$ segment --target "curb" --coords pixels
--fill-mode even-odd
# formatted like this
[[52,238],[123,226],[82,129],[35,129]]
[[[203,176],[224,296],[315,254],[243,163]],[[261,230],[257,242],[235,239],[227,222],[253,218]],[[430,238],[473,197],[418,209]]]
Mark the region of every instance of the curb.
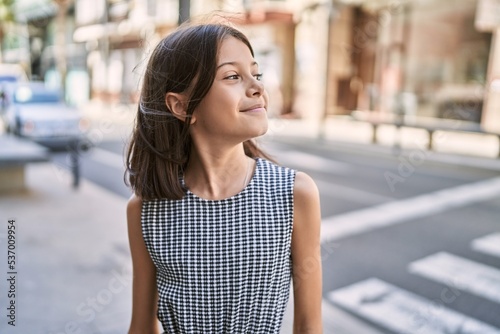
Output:
[[382,155],[396,158],[400,156],[408,156],[415,152],[422,152],[425,156],[425,160],[437,163],[447,164],[454,167],[459,166],[490,170],[500,172],[500,158],[493,158],[481,156],[473,156],[460,154],[456,154],[429,150],[420,148],[401,148],[388,146],[380,144],[364,143],[360,143],[327,139],[323,139],[293,136],[275,135],[271,139],[262,138],[263,143],[275,141],[275,142],[300,146],[309,146],[313,145],[322,150],[326,150],[334,152],[342,151],[347,153],[353,151],[373,156]]

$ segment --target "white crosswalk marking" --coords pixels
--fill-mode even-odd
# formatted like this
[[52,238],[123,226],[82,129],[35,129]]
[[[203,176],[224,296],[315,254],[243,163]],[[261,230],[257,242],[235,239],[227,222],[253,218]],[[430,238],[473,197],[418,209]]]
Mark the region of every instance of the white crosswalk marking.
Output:
[[340,306],[370,321],[397,333],[406,334],[443,334],[450,333],[473,334],[500,334],[500,329],[479,321],[422,297],[392,285],[376,278],[371,278],[364,281],[330,292],[328,298]]
[[334,197],[341,198],[344,200],[353,201],[364,204],[373,205],[391,201],[394,201],[394,198],[392,198],[365,191],[328,182],[321,180],[315,180],[318,187],[320,194]]
[[490,300],[500,304],[500,270],[495,268],[463,258],[445,252],[441,252],[411,263],[407,269],[413,273],[439,282],[452,288],[462,290]]
[[471,244],[471,247],[473,250],[497,257],[500,257],[500,233],[496,233],[488,235],[483,237],[473,240]]
[[346,163],[340,162],[325,158],[315,155],[297,151],[283,151],[276,154],[276,155],[280,163],[290,166],[294,168],[303,168],[305,169],[331,173],[341,175],[345,175],[352,174],[352,166]]
[[407,199],[391,202],[323,219],[321,241],[334,240],[373,230],[379,228],[397,224],[443,212],[459,207],[491,199],[500,196],[500,177],[463,185],[426,194]]

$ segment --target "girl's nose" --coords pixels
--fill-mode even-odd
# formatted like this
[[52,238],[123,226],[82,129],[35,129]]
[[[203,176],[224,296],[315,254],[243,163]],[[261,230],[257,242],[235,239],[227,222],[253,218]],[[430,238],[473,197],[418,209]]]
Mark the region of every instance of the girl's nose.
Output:
[[264,91],[264,87],[263,83],[255,78],[252,81],[250,86],[248,90],[249,96],[260,96],[262,95]]

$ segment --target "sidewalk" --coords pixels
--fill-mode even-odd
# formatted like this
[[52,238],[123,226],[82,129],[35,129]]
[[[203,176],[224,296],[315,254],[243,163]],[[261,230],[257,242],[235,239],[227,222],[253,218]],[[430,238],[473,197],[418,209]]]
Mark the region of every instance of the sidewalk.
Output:
[[[378,144],[372,144],[372,138],[373,132],[372,127],[368,122],[354,121],[349,116],[334,116],[321,123],[315,120],[277,119],[270,119],[268,132],[265,137],[271,138],[275,137],[279,138],[304,139],[308,140],[319,139],[326,143],[354,144],[371,151],[375,149],[380,154],[392,149],[397,142],[403,150],[427,150],[428,134],[426,130],[413,128],[403,128],[398,132],[395,125],[380,125],[377,130]],[[437,131],[434,135],[434,144],[433,155],[441,154],[466,158],[475,157],[499,160],[499,140],[496,136],[471,133],[461,133],[449,131]]]
[[[9,326],[5,315],[8,304],[7,297],[0,300],[2,315],[0,319],[0,334],[20,333],[40,333],[121,334],[126,333],[130,321],[131,303],[131,264],[127,237],[125,212],[126,200],[84,180],[76,191],[71,188],[71,175],[50,163],[39,163],[27,166],[26,179],[28,190],[14,193],[0,194],[0,218],[2,222],[0,233],[1,252],[6,252],[7,220],[14,219],[17,225],[16,238],[17,275],[16,280],[16,327]],[[346,334],[358,333],[369,334],[378,333],[358,320],[328,303],[323,303],[325,333]],[[289,307],[285,317],[282,333],[292,333],[293,310]],[[6,281],[2,278],[0,287],[2,296],[6,294],[7,288]],[[6,257],[2,256],[0,264],[6,274]]]
[[[126,200],[86,181],[82,182],[77,192],[71,186],[71,175],[50,163],[39,163],[27,165],[26,176],[27,190],[0,194],[0,246],[4,255],[0,259],[0,263],[4,276],[0,282],[1,300],[0,334],[17,333],[107,333],[111,334],[126,333],[130,317],[131,303],[131,266],[126,228],[125,205]],[[16,327],[7,325],[7,301],[6,267],[7,239],[7,220],[16,220],[15,248],[16,264]]]

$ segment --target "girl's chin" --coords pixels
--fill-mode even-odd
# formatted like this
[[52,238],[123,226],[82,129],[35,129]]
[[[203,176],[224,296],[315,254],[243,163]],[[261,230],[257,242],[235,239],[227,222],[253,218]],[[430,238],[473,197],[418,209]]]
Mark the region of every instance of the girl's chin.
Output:
[[268,124],[267,119],[264,125],[263,123],[262,126],[258,129],[256,129],[254,137],[258,137],[266,134],[268,130]]
[[248,132],[248,134],[244,140],[244,141],[249,140],[262,136],[266,134],[268,130],[268,127],[266,123],[266,126],[264,126],[260,128],[255,128]]
[[266,125],[263,129],[262,132],[257,136],[260,136],[265,135],[268,131],[268,126],[266,123]]

